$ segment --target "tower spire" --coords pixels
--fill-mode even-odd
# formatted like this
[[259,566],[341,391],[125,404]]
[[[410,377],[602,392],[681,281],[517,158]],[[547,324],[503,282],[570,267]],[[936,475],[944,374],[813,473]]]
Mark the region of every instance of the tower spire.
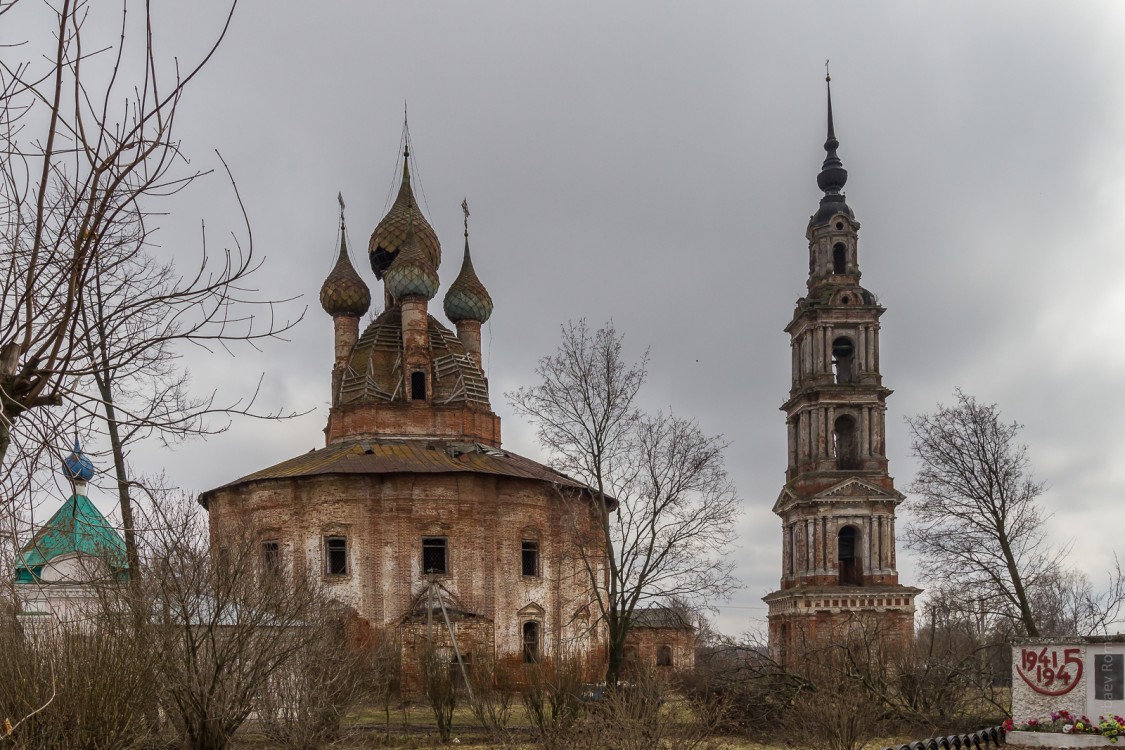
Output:
[[827,73],[828,61],[826,61],[827,118],[827,136],[823,147],[827,154],[817,179],[818,186],[824,191],[826,199],[830,196],[841,196],[840,200],[831,202],[843,202],[841,192],[846,183],[848,174],[837,153],[839,142],[835,135],[831,94],[831,76]]

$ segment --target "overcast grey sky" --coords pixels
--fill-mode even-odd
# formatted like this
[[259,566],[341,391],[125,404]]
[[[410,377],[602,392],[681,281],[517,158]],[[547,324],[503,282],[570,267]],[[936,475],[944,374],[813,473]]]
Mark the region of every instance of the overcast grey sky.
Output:
[[[237,355],[189,358],[198,387],[246,392],[264,371],[263,404],[313,412],[285,424],[244,423],[208,442],[137,454],[142,469],[160,469],[187,489],[198,492],[323,444],[332,352],[331,321],[319,308],[317,292],[334,259],[338,190],[344,193],[354,259],[375,290],[363,249],[392,197],[405,100],[426,214],[444,243],[443,286],[458,272],[462,197],[469,197],[474,265],[497,305],[483,335],[493,406],[504,419],[505,448],[540,458],[532,429],[513,414],[502,393],[533,381],[536,360],[555,349],[560,322],[585,316],[593,326],[612,318],[635,355],[652,347],[646,407],[673,409],[732,441],[726,460],[746,507],[736,558],[744,589],[720,609],[719,627],[729,634],[763,627],[766,610],[759,598],[778,586],[781,527],[769,510],[784,480],[789,343],[784,330],[807,277],[805,226],[820,196],[814,180],[824,154],[824,59],[831,58],[839,153],[850,175],[846,193],[859,221],[862,282],[887,307],[882,330],[883,381],[892,388],[887,439],[892,473],[903,490],[914,473],[902,417],[932,408],[960,386],[1023,424],[1058,544],[1074,541],[1072,561],[1098,581],[1120,545],[1121,489],[1125,482],[1125,348],[1121,203],[1125,192],[1125,6],[1118,2],[849,2],[285,3],[245,0],[236,13],[230,37],[183,101],[178,128],[196,167],[217,167],[216,148],[230,164],[251,217],[255,251],[267,257],[258,286],[273,298],[300,295],[310,309],[289,340]],[[195,257],[201,219],[216,242],[238,225],[228,187],[218,178],[198,183],[178,199],[159,236],[165,251]],[[208,0],[163,6],[156,41],[191,61],[220,24],[222,9]],[[902,582],[921,586],[912,556],[899,550]]]

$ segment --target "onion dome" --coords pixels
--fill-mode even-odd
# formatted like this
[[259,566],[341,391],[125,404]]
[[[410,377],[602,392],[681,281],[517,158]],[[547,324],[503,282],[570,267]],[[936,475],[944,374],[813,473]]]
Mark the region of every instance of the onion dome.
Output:
[[413,222],[408,214],[408,226],[407,233],[394,261],[386,271],[384,277],[386,288],[396,301],[408,296],[415,295],[431,300],[437,293],[439,286],[438,276],[425,252],[420,248],[413,227]]
[[338,259],[322,285],[320,292],[320,301],[324,310],[331,316],[361,317],[370,309],[371,297],[370,290],[357,273],[350,260],[346,242],[346,230],[341,209],[340,243]]
[[444,310],[448,319],[455,323],[468,320],[483,322],[487,321],[493,310],[493,303],[489,294],[477,276],[473,267],[469,248],[467,224],[468,211],[467,204],[462,203],[466,216],[465,245],[463,264],[459,274],[448,290],[444,299]]
[[830,84],[831,77],[826,75],[827,95],[827,137],[823,148],[827,154],[817,178],[817,184],[825,194],[820,203],[820,207],[812,219],[813,224],[820,224],[828,221],[835,213],[842,213],[854,220],[854,214],[848,205],[842,192],[847,180],[848,173],[837,153],[839,142],[834,133],[834,128]]
[[409,169],[409,149],[404,151],[403,177],[399,193],[392,207],[379,223],[371,236],[368,249],[372,268],[378,279],[383,279],[386,272],[402,249],[412,222],[416,241],[422,254],[427,258],[430,267],[435,270],[440,267],[441,257],[440,243],[435,232],[424,216],[414,208],[417,204],[412,191]]
[[87,482],[91,481],[95,473],[94,467],[90,459],[83,452],[77,435],[74,441],[72,453],[62,460],[62,473],[72,481]]

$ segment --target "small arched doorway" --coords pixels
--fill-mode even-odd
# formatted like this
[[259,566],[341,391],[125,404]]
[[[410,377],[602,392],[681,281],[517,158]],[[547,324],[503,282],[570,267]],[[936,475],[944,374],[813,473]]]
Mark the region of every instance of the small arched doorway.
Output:
[[847,525],[840,530],[838,536],[838,568],[840,585],[852,585],[857,586],[862,585],[862,557],[859,553],[859,544],[860,538],[858,530],[853,526]]

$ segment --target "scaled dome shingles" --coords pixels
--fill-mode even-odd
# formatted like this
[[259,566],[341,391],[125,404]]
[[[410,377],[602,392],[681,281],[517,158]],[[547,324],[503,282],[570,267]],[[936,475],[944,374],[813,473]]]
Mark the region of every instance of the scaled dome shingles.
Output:
[[467,240],[461,271],[447,292],[444,301],[444,310],[448,319],[455,323],[467,320],[477,321],[482,323],[488,320],[493,310],[493,303],[489,294],[477,275],[473,266]]
[[376,277],[381,280],[398,253],[406,242],[412,222],[417,246],[426,257],[432,269],[440,268],[441,258],[441,249],[436,233],[418,208],[411,187],[408,170],[404,169],[403,181],[394,204],[375,229],[370,238],[368,250]]
[[320,301],[323,308],[329,315],[340,316],[361,317],[369,310],[371,302],[371,294],[369,289],[359,276],[351,263],[347,253],[346,240],[342,239],[338,259],[320,289]]
[[416,233],[408,228],[408,234],[397,256],[385,273],[384,280],[386,288],[396,300],[401,300],[408,296],[421,296],[430,301],[436,294],[439,287],[439,281],[435,266],[431,265],[428,258],[418,243]]

